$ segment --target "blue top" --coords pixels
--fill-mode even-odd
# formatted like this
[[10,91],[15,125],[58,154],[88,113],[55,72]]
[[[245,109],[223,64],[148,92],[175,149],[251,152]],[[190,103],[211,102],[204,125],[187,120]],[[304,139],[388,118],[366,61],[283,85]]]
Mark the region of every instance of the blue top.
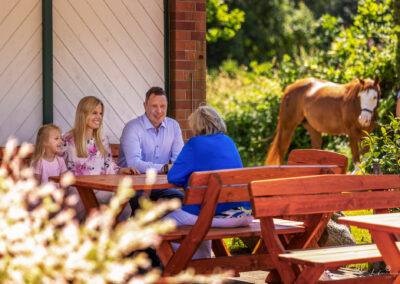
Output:
[[[221,133],[207,136],[205,135],[197,136],[190,139],[185,145],[172,167],[168,173],[168,182],[181,186],[187,187],[191,173],[197,171],[203,171],[223,169],[242,168],[242,164],[240,156],[236,147],[232,139]],[[250,208],[249,202],[236,202],[232,203],[222,203],[218,204],[215,214],[218,214],[222,212],[236,207],[243,206]],[[194,215],[198,215],[201,207],[201,205],[187,205],[182,207],[183,210]]]
[[166,117],[161,124],[158,133],[154,126],[151,123],[145,114],[128,122],[124,128],[120,139],[120,143],[118,165],[121,167],[136,167],[141,173],[145,173],[148,168],[154,168],[160,173],[163,165],[169,163],[170,159],[173,163],[175,161],[183,146],[182,132],[178,123],[173,119]]

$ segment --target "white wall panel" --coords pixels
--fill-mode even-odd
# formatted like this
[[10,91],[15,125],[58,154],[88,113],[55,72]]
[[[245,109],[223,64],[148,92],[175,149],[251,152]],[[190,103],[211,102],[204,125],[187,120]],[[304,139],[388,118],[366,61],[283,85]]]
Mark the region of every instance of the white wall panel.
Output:
[[[81,98],[87,95],[98,96],[105,104],[105,130],[113,143],[118,143],[125,123],[143,113],[143,102],[145,93],[150,86],[164,86],[164,21],[163,0],[53,0],[53,22],[54,120],[65,132],[72,128],[77,104]],[[36,133],[42,122],[42,37],[41,0],[0,0],[0,145],[4,145],[10,135],[16,136],[21,141],[34,142]]]
[[143,113],[143,103],[145,92],[153,85],[164,86],[164,35],[163,26],[164,16],[162,0],[53,0],[54,88],[54,113],[55,123],[60,125],[65,132],[72,128],[76,105],[83,96],[90,95],[98,96],[105,104],[105,115],[104,119],[105,129],[112,143],[118,143],[125,123]]
[[4,145],[10,135],[17,137],[20,142],[27,141],[33,143],[35,138],[36,133],[41,124],[42,118],[42,56],[41,47],[42,43],[41,10],[41,0],[1,0],[0,17],[0,134],[0,145]]

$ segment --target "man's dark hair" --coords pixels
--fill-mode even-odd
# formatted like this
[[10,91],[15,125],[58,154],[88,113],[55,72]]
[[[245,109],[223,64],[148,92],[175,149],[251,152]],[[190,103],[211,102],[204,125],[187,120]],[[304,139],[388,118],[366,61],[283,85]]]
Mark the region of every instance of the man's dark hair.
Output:
[[146,93],[145,102],[147,103],[149,99],[149,98],[152,94],[157,95],[162,95],[166,96],[166,92],[160,87],[151,87]]

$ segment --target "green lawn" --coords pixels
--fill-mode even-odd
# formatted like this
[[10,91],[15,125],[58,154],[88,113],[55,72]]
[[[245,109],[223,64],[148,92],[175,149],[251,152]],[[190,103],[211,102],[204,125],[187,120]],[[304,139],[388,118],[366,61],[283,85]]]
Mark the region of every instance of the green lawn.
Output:
[[[353,226],[350,226],[351,232],[357,244],[360,244],[371,243],[371,237],[367,229],[361,229],[357,227]],[[373,214],[373,210],[359,210],[355,211],[348,211],[344,212],[347,216],[364,215],[369,215]],[[356,268],[363,271],[370,270],[372,269],[372,263],[361,263],[363,264],[358,264],[350,265],[347,267]]]

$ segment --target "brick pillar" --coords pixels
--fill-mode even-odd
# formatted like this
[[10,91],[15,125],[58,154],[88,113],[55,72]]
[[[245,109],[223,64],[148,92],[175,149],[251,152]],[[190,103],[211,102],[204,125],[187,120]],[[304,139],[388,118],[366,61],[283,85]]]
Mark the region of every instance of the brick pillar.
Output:
[[191,137],[191,132],[187,123],[187,119],[194,109],[206,102],[206,0],[169,0],[170,32],[169,30],[170,41],[170,116],[174,118],[180,123],[185,141]]

